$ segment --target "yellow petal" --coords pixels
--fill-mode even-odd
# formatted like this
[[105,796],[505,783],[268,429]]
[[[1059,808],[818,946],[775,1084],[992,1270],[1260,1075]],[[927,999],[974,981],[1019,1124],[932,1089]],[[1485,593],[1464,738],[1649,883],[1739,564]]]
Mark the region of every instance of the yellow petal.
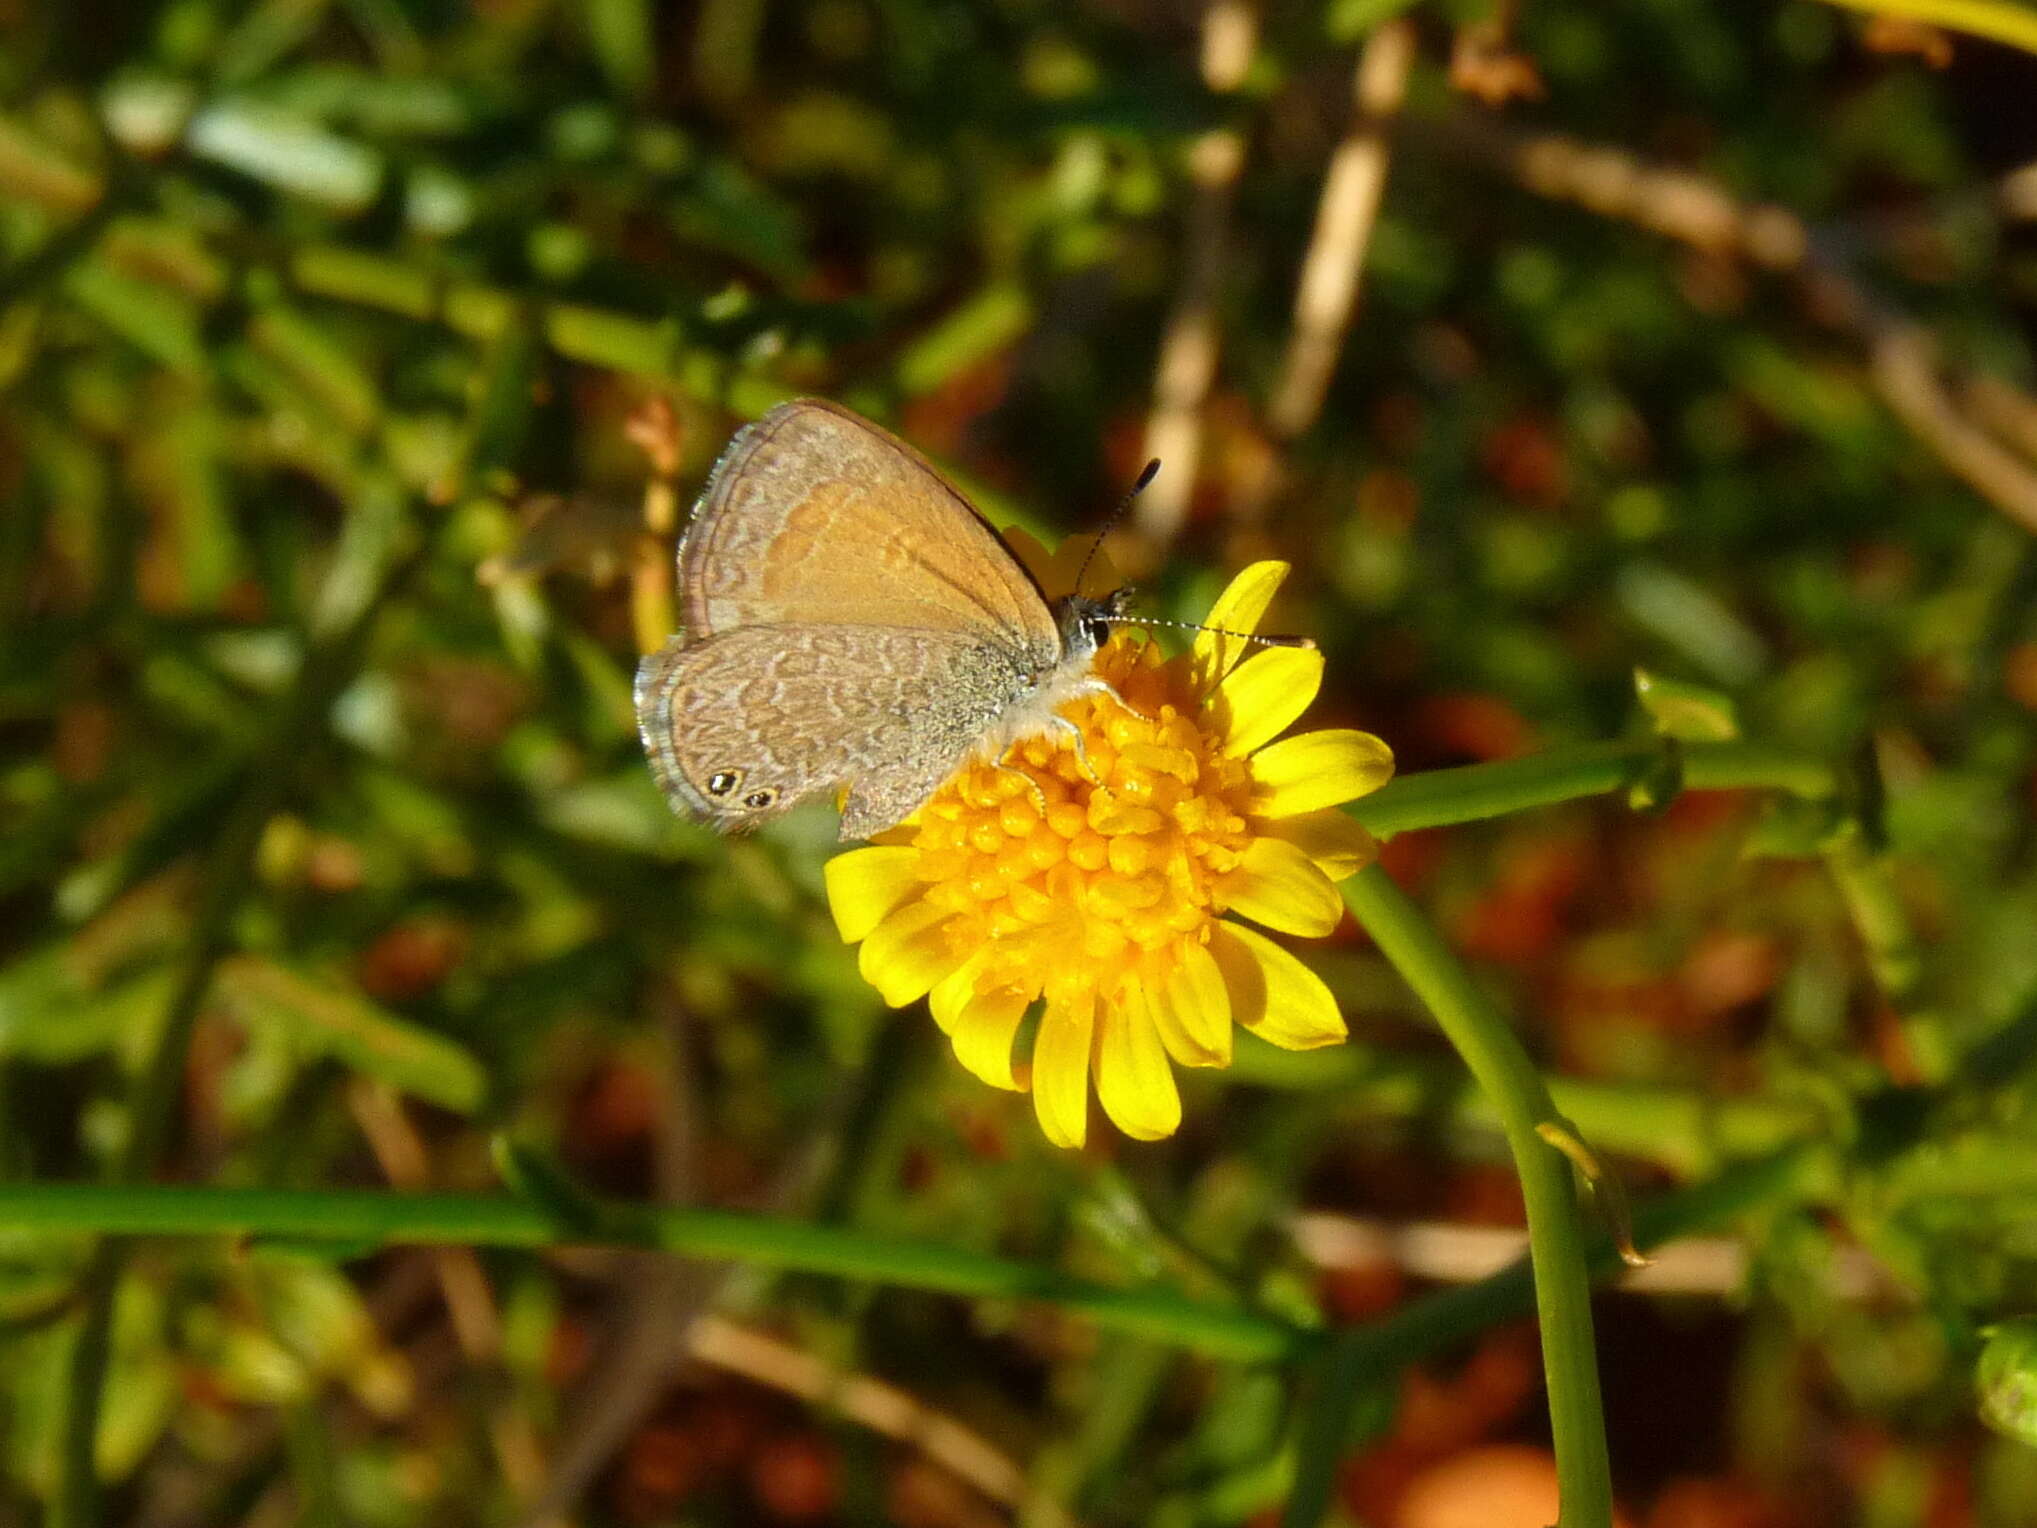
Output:
[[1251,811],[1264,817],[1282,818],[1341,804],[1374,791],[1393,776],[1393,757],[1384,742],[1370,734],[1346,728],[1305,733],[1276,742],[1254,754],[1249,761],[1252,784]]
[[1253,930],[1226,922],[1215,925],[1210,947],[1228,986],[1234,1019],[1256,1035],[1285,1049],[1302,1050],[1340,1043],[1348,1032],[1329,989],[1299,959]]
[[1125,1135],[1140,1140],[1158,1140],[1174,1133],[1181,1121],[1181,1103],[1160,1036],[1147,1016],[1117,1003],[1105,1003],[1101,1011],[1101,1035],[1096,1057],[1096,1091],[1107,1115]]
[[943,1033],[953,1035],[957,1021],[969,1003],[977,997],[977,982],[991,952],[988,945],[978,951],[953,972],[935,984],[928,995],[930,1012]]
[[1221,972],[1207,948],[1192,943],[1178,950],[1174,964],[1163,979],[1149,984],[1146,989],[1151,1019],[1171,1054],[1185,1066],[1228,1066],[1232,1057],[1232,1031],[1229,993]]
[[941,929],[950,914],[923,900],[910,901],[886,917],[861,944],[858,962],[860,972],[891,1007],[900,1007],[923,995],[963,963]]
[[1356,820],[1341,810],[1329,808],[1285,818],[1251,823],[1251,830],[1296,844],[1332,881],[1342,881],[1377,859],[1379,848],[1376,838]]
[[1217,716],[1223,729],[1223,753],[1234,757],[1246,755],[1277,737],[1305,711],[1319,689],[1324,667],[1324,655],[1312,648],[1267,648],[1249,657],[1230,672],[1216,689]]
[[975,995],[955,1016],[950,1032],[956,1058],[967,1070],[990,1085],[1009,1091],[1023,1091],[1023,1085],[1014,1070],[1012,1061],[1013,1041],[1030,1002],[1026,995],[1014,989],[1005,988]]
[[1251,646],[1242,638],[1253,633],[1290,569],[1286,562],[1268,560],[1249,565],[1233,579],[1204,620],[1205,629],[1197,634],[1191,654],[1191,673],[1198,689],[1206,693],[1238,663]]
[[1332,882],[1300,848],[1279,838],[1262,837],[1251,840],[1237,867],[1216,884],[1219,905],[1277,931],[1308,937],[1322,937],[1333,931],[1342,918],[1344,904]]
[[1060,1147],[1080,1147],[1085,1140],[1089,1073],[1095,1005],[1095,997],[1086,993],[1079,996],[1048,999],[1034,1046],[1032,1061],[1032,1089],[1037,1116],[1048,1141]]
[[857,943],[868,937],[872,930],[922,885],[916,873],[919,851],[905,847],[864,847],[836,855],[824,865],[824,882],[830,908],[844,943]]

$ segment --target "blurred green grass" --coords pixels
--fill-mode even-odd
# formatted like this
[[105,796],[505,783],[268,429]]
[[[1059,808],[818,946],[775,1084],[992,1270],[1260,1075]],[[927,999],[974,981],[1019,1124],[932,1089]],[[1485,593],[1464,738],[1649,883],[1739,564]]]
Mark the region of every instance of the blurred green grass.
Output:
[[[824,811],[730,844],[671,818],[646,774],[631,720],[628,568],[646,468],[623,425],[652,396],[677,408],[689,489],[738,419],[793,391],[822,391],[885,418],[983,488],[996,514],[1062,533],[1091,528],[1139,464],[1158,341],[1179,290],[1194,138],[1227,125],[1247,136],[1217,313],[1222,355],[1182,540],[1141,549],[1146,609],[1191,617],[1247,555],[1298,564],[1278,625],[1318,636],[1331,663],[1317,718],[1386,735],[1410,772],[1639,733],[1633,670],[1726,691],[1747,738],[1839,765],[1871,755],[1894,891],[1923,951],[1912,991],[1877,987],[1846,904],[1818,865],[1832,820],[1739,797],[1688,794],[1651,816],[1594,803],[1400,840],[1390,862],[1507,997],[1539,1059],[1599,1111],[1639,1192],[1709,1179],[1798,1122],[1828,1160],[1744,1224],[1750,1268],[1729,1320],[1617,1301],[1602,1311],[1617,1480],[1642,1522],[1689,1477],[1721,1481],[1799,1522],[1896,1522],[1931,1481],[1972,1475],[1957,1522],[2029,1522],[2037,1467],[1973,1421],[1977,1329],[2036,1300],[2028,1017],[2037,998],[2037,555],[1883,407],[1858,346],[1791,283],[1520,187],[1453,138],[1446,13],[1414,10],[1422,47],[1351,334],[1317,427],[1285,449],[1263,427],[1327,159],[1347,126],[1352,45],[1392,7],[1273,8],[1237,92],[1204,86],[1193,11],[826,0],[454,5],[173,3],[18,8],[0,23],[0,1164],[15,1184],[111,1175],[306,1189],[386,1181],[362,1086],[395,1092],[433,1188],[492,1187],[491,1131],[536,1143],[601,1192],[785,1212],[1118,1278],[1225,1281],[1283,1312],[1376,1315],[1407,1283],[1386,1264],[1323,1278],[1285,1230],[1297,1206],[1407,1220],[1509,1217],[1497,1146],[1391,973],[1350,928],[1321,962],[1360,1036],[1347,1058],[1245,1056],[1235,1074],[1190,1079],[1181,1137],[1069,1163],[949,1063],[923,1014],[885,1015],[823,911]],[[330,1258],[198,1241],[144,1247],[120,1282],[100,1450],[110,1521],[508,1522],[531,1456],[556,1459],[634,1275],[581,1261],[487,1254],[498,1343],[464,1359],[422,1252]],[[1966,366],[2027,384],[2037,263],[1993,187],[2028,158],[2029,59],[1962,40],[1948,72],[1864,47],[1854,21],[1823,5],[1652,0],[1611,9],[1529,7],[1517,35],[1549,93],[1503,117],[1701,172],[1747,201],[1783,203]],[[1266,1372],[1202,1364],[1019,1309],[754,1276],[715,1298],[833,1362],[883,1375],[992,1438],[1084,1522],[1245,1523],[1285,1490],[1291,1390]],[[725,1378],[662,1391],[589,1497],[588,1521],[799,1521],[794,1456],[826,1462],[814,1521],[971,1521],[834,1414]],[[53,1490],[87,1246],[0,1226],[0,1521],[34,1521]],[[1486,1438],[1539,1439],[1532,1396],[1454,1391],[1460,1433],[1412,1442],[1380,1374],[1346,1501]],[[161,1081],[161,1141],[137,1133],[149,1056],[192,973],[189,1062]],[[1895,1292],[1843,1301],[1827,1270],[1863,1247]],[[1234,514],[1277,452],[1285,485],[1259,520]],[[738,1420],[720,1454],[694,1447],[716,1405]],[[1680,1443],[1645,1420],[1688,1412]]]

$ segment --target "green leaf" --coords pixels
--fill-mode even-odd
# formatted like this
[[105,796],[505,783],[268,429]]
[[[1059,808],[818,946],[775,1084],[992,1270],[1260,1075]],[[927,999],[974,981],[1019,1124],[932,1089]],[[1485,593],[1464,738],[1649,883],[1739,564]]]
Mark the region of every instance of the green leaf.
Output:
[[551,1155],[540,1148],[500,1133],[491,1138],[490,1149],[500,1177],[512,1191],[542,1208],[568,1230],[591,1234],[599,1229],[604,1218],[600,1205]]
[[1331,42],[1344,43],[1359,39],[1413,6],[1416,0],[1332,0],[1324,15],[1323,26],[1325,34]]
[[1826,852],[1845,823],[1834,803],[1805,801],[1789,797],[1773,798],[1743,844],[1741,852],[1745,858],[1812,859]]
[[260,956],[239,956],[222,963],[216,982],[217,994],[244,1024],[287,1024],[291,1038],[309,1054],[331,1057],[413,1096],[457,1113],[470,1114],[482,1104],[489,1083],[484,1067],[470,1052],[450,1039],[392,1014],[356,991],[314,977]]
[[930,392],[966,368],[980,362],[1015,341],[1032,322],[1032,306],[1025,292],[1013,283],[999,283],[984,288],[921,337],[900,356],[897,367],[898,386],[908,398]]
[[1980,1416],[1990,1427],[2027,1445],[2037,1446],[2037,1317],[2019,1317],[1990,1327],[1975,1371]]
[[1637,697],[1658,735],[1688,742],[1727,742],[1741,736],[1736,710],[1730,697],[1720,690],[1693,682],[1669,678],[1638,667],[1633,671]]

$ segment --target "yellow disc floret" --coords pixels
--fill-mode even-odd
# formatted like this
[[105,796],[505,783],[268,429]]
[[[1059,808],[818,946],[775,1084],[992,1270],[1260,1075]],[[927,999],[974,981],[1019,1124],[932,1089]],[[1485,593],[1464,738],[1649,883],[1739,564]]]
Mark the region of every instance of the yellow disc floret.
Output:
[[[995,1086],[1031,1090],[1044,1133],[1060,1146],[1083,1142],[1090,1083],[1117,1127],[1143,1140],[1169,1135],[1181,1119],[1172,1066],[1227,1065],[1235,1025],[1295,1050],[1338,1042],[1346,1031],[1329,989],[1291,953],[1236,918],[1304,937],[1329,934],[1343,913],[1335,882],[1353,873],[1376,852],[1368,834],[1336,806],[1383,784],[1393,765],[1384,743],[1360,731],[1321,731],[1274,741],[1316,695],[1323,663],[1314,649],[1278,646],[1245,657],[1245,642],[1287,569],[1265,562],[1244,571],[1219,601],[1191,653],[1168,659],[1148,637],[1118,633],[1096,655],[1092,674],[1110,687],[1062,705],[1059,725],[960,770],[906,823],[827,865],[829,899],[844,938],[861,944],[860,970],[894,1006],[925,996],[963,1065]],[[1026,1016],[1042,1004],[1029,1057],[1013,1055]]]

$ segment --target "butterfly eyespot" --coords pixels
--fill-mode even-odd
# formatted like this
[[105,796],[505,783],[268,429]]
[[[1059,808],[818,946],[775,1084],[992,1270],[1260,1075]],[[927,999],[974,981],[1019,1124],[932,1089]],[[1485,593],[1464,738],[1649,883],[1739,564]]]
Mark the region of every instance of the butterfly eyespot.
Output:
[[718,797],[727,796],[737,789],[740,784],[742,776],[740,771],[718,771],[710,777],[706,787],[709,794]]
[[771,789],[762,789],[750,793],[743,798],[743,805],[754,810],[763,810],[773,805],[778,798],[778,792]]

